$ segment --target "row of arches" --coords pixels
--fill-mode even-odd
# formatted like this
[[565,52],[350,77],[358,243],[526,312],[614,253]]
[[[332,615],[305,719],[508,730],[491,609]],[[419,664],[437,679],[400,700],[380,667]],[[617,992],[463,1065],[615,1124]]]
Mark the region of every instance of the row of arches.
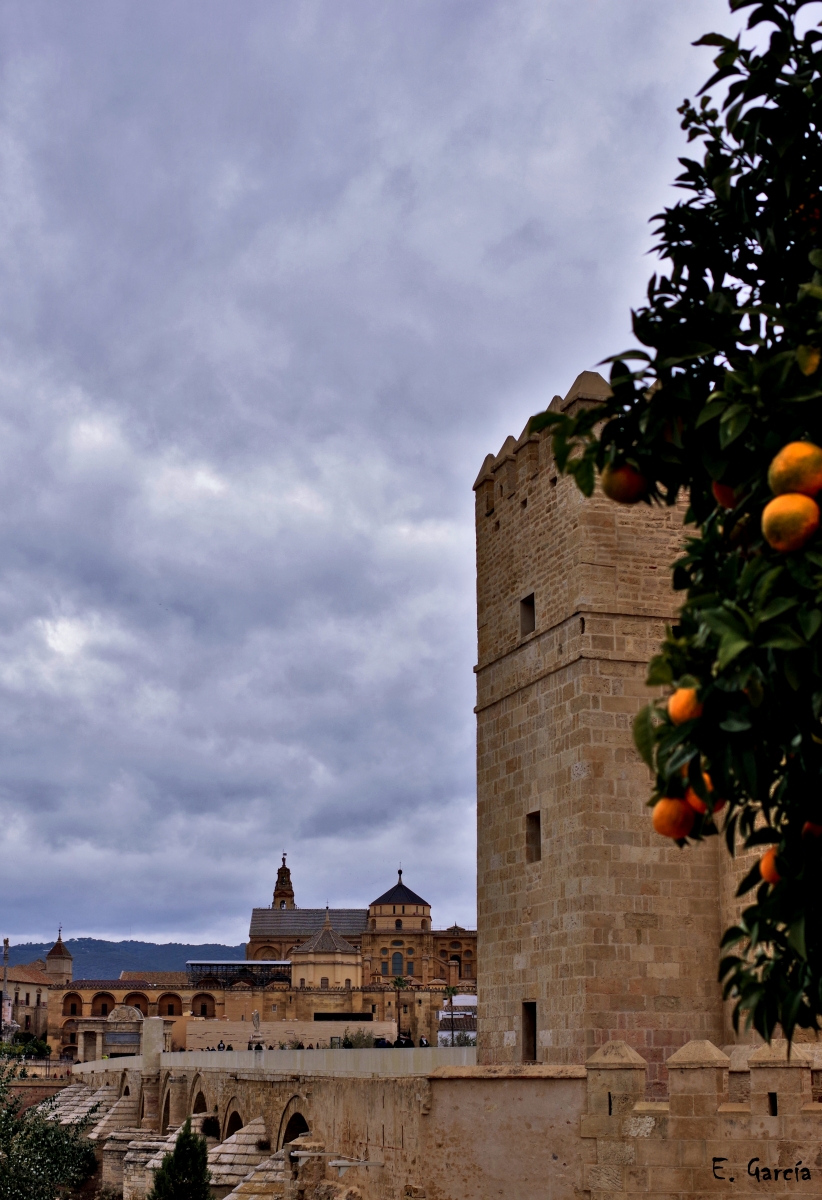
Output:
[[[242,1105],[237,1096],[232,1097],[225,1106],[222,1120],[218,1115],[218,1105],[210,1105],[207,1096],[208,1086],[203,1076],[197,1076],[188,1090],[188,1101],[186,1112],[194,1116],[206,1115],[205,1132],[223,1142],[241,1129],[252,1114],[244,1114]],[[292,1096],[285,1106],[280,1119],[276,1143],[271,1149],[278,1149],[301,1135],[308,1132],[310,1128],[303,1111],[304,1103],[300,1096]],[[171,1122],[172,1106],[171,1079],[167,1078],[161,1106],[161,1132],[166,1133]],[[209,1129],[208,1114],[212,1114],[213,1127]],[[123,1095],[128,1094],[128,1084],[120,1091]]]
[[[148,1016],[154,1003],[142,992],[129,993],[119,1002],[111,992],[100,992],[94,995],[90,1003],[84,1002],[80,993],[70,992],[64,996],[62,1013],[63,1017],[107,1017],[119,1003],[138,1009],[144,1017]],[[169,992],[159,996],[156,1002],[156,1014],[165,1017],[177,1017],[183,1015],[184,1008],[182,999],[178,994]],[[213,995],[204,992],[194,995],[189,1006],[195,1016],[213,1018],[216,1013],[216,1004]]]

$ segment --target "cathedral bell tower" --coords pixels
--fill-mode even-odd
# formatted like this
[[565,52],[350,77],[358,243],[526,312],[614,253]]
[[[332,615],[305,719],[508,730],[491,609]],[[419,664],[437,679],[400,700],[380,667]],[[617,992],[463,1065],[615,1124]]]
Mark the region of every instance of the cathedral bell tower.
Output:
[[290,871],[286,864],[286,853],[283,851],[282,864],[277,873],[277,879],[273,897],[272,909],[295,909],[294,894]]

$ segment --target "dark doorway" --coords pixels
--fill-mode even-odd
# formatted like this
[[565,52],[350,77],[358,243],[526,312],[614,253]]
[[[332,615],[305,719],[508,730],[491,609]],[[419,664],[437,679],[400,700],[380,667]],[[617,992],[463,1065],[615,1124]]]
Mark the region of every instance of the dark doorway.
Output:
[[283,1145],[284,1145],[294,1140],[301,1135],[309,1132],[309,1127],[303,1116],[298,1111],[292,1114],[287,1123],[283,1137]]
[[227,1124],[225,1138],[231,1137],[231,1136],[242,1128],[244,1123],[238,1111],[233,1111],[230,1116]]
[[194,1101],[193,1112],[195,1114],[203,1113],[207,1111],[207,1104],[203,1092],[199,1091]]
[[537,1056],[536,1049],[536,1002],[523,1002],[522,1009],[522,1058],[524,1062],[536,1061]]
[[167,1134],[170,1114],[170,1094],[167,1094],[165,1099],[162,1118],[161,1129],[161,1134]]

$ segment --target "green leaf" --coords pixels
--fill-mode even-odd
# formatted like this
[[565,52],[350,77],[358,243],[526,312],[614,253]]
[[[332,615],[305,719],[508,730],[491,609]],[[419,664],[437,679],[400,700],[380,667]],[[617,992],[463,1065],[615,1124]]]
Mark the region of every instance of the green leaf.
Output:
[[559,423],[564,420],[564,414],[548,411],[533,415],[529,420],[527,430],[529,435],[540,432],[546,428]]
[[739,885],[735,894],[737,898],[744,895],[761,882],[761,878],[758,861],[743,879]]
[[569,469],[573,474],[580,489],[585,496],[589,497],[593,494],[595,479],[594,463],[591,457],[586,456],[570,465]]
[[802,959],[807,959],[807,952],[805,934],[805,919],[803,915],[795,921],[790,927],[788,933],[788,941],[791,946]]
[[727,634],[721,640],[719,652],[717,656],[717,664],[720,671],[724,670],[735,658],[751,645],[749,641],[734,635]]
[[655,738],[654,711],[653,703],[649,703],[639,710],[633,722],[633,735],[634,743],[642,759],[651,770],[655,769],[654,757],[653,753]]
[[721,448],[725,449],[735,441],[746,429],[751,419],[751,411],[747,407],[735,406],[726,413],[721,420],[719,440]]
[[817,608],[809,611],[804,610],[799,613],[799,623],[806,641],[810,641],[818,631],[822,622],[822,613]]
[[759,620],[760,624],[768,621],[788,610],[797,606],[798,602],[797,598],[785,597],[777,597],[768,604],[759,614]]
[[822,269],[822,249],[812,249],[808,255],[808,259],[813,266],[819,269]]
[[728,407],[727,401],[715,401],[705,405],[701,411],[695,423],[697,429],[709,421],[721,415]]
[[779,632],[761,643],[763,647],[788,651],[805,648],[806,643],[802,637],[785,626],[778,626]]
[[651,661],[646,680],[647,686],[663,686],[673,683],[673,672],[670,664],[663,656],[657,655]]
[[729,732],[740,732],[749,730],[751,727],[751,722],[746,717],[731,715],[721,722],[719,727],[724,731]]

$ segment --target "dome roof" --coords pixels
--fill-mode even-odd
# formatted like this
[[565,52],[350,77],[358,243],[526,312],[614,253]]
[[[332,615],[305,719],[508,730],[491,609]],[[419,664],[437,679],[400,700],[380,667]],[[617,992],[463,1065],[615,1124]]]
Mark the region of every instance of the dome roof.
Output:
[[326,919],[322,928],[314,933],[310,939],[292,951],[292,956],[320,952],[329,952],[350,955],[358,954],[357,949],[335,932],[331,926],[329,912],[326,908]]
[[412,891],[402,882],[402,871],[401,868],[398,872],[398,882],[389,890],[372,902],[372,906],[382,904],[409,904],[429,906],[428,902]]

